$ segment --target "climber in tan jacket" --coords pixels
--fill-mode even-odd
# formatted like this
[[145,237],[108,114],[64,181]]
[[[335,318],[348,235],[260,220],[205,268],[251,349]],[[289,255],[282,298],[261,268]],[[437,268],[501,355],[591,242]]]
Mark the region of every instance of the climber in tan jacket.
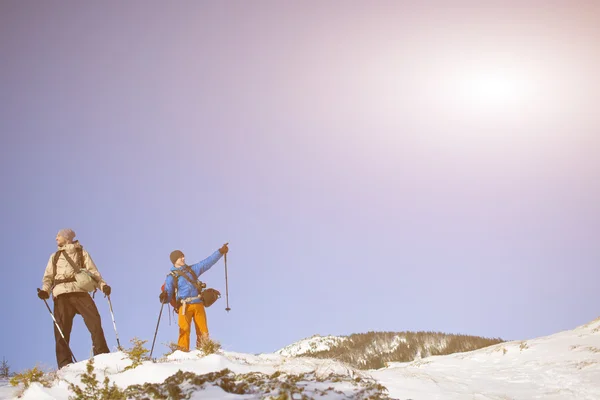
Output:
[[[42,290],[49,293],[52,288],[52,296],[57,297],[64,293],[85,292],[85,290],[78,287],[74,279],[75,271],[67,259],[65,255],[59,255],[56,260],[56,271],[54,271],[54,259],[57,253],[54,253],[50,255],[42,281]],[[62,235],[57,235],[57,239],[58,251],[62,251],[66,253],[76,265],[82,265],[95,279],[98,283],[101,290],[107,286],[96,266],[89,254],[78,241],[68,242]],[[83,260],[79,260],[82,256]]]
[[52,293],[54,301],[54,316],[65,337],[66,344],[62,339],[58,329],[54,327],[57,361],[59,369],[72,362],[71,354],[68,345],[74,317],[77,313],[81,315],[92,337],[94,355],[110,352],[109,351],[101,324],[101,319],[96,306],[92,298],[86,290],[79,287],[75,277],[77,270],[83,269],[87,270],[105,295],[110,295],[111,289],[103,279],[89,254],[78,241],[73,241],[76,234],[72,229],[64,229],[59,231],[56,237],[56,242],[58,246],[58,251],[50,256],[42,281],[42,290],[38,292],[38,297],[44,300],[48,299]]

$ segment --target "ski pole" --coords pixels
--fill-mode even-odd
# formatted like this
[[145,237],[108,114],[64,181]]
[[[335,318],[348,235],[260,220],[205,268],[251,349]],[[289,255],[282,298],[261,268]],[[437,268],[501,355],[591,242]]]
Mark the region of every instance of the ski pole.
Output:
[[110,295],[107,295],[108,303],[109,303],[109,307],[112,319],[113,325],[115,331],[118,348],[121,352],[122,349],[119,339],[116,325],[114,315],[112,304],[110,297]]
[[224,256],[225,271],[226,287],[226,311],[229,312],[230,310],[228,299],[228,282],[227,263],[227,253],[225,253]]
[[158,330],[161,317],[164,305],[164,303],[161,303],[161,306],[159,315],[158,319],[154,336],[150,353],[149,358],[150,359],[152,359],[152,355]]
[[[54,315],[47,302],[46,299],[43,299],[44,302],[53,320],[55,325],[59,332],[69,351],[74,362],[78,362],[77,361],[61,329],[54,316]],[[37,289],[38,293],[41,291],[38,287]]]

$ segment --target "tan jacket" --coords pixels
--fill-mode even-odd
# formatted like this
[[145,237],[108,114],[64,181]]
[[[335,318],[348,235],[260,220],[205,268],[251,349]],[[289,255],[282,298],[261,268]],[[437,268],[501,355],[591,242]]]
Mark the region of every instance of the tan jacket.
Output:
[[[56,276],[53,276],[54,269],[53,260],[55,253],[51,253],[42,281],[42,290],[49,292],[54,285],[54,279],[65,279],[75,276],[75,271],[65,257],[61,254],[57,261]],[[77,248],[82,248],[83,258],[83,267],[95,276],[100,284],[101,290],[106,284],[99,272],[89,253],[82,247],[78,241],[73,242],[57,248],[60,250],[64,250],[70,257],[76,265],[81,265],[77,259]],[[54,288],[52,293],[55,297],[65,293],[80,292],[86,292],[77,286],[75,282],[59,283]]]

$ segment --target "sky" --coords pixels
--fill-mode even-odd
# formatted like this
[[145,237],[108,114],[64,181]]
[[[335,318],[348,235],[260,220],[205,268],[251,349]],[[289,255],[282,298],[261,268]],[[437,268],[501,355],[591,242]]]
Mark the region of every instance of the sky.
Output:
[[[0,188],[1,250],[4,258],[0,283],[2,334],[0,352],[16,371],[38,364],[56,366],[51,316],[36,294],[58,230],[71,227],[113,290],[111,297],[121,345],[137,336],[151,344],[160,310],[158,294],[170,267],[169,252],[180,248],[189,264],[203,259],[229,241],[227,313],[225,296],[207,310],[209,332],[226,350],[250,353],[271,352],[311,335],[346,335],[371,331],[430,331],[518,339],[536,338],[580,325],[599,316],[600,208],[600,75],[600,5],[594,1],[436,2],[175,2],[140,1],[91,3],[60,1],[49,3],[7,0],[0,3]],[[71,345],[78,360],[90,356],[91,340],[80,316],[75,319]],[[165,343],[177,340],[177,325],[164,308],[154,354],[166,353]],[[107,300],[98,293],[96,300],[110,349],[117,348]],[[202,276],[209,286],[226,293],[223,260]]]

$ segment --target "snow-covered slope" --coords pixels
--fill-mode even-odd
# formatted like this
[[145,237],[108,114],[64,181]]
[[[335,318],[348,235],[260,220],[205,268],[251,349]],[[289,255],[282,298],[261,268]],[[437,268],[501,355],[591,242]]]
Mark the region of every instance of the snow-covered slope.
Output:
[[[137,368],[124,371],[131,363],[122,352],[99,355],[94,358],[94,371],[101,386],[105,377],[122,389],[132,385],[153,384],[161,384],[174,378],[180,371],[193,373],[197,376],[184,378],[178,385],[185,392],[192,393],[191,399],[263,399],[279,395],[280,391],[295,392],[290,386],[301,388],[301,392],[310,398],[329,399],[348,399],[387,398],[368,374],[361,371],[356,371],[341,363],[331,360],[304,358],[292,358],[274,354],[253,355],[231,352],[225,352],[205,356],[199,350],[186,353],[177,351],[164,359],[155,363],[147,361]],[[23,400],[67,399],[74,394],[69,389],[69,382],[83,388],[82,377],[86,370],[86,362],[79,362],[68,366],[57,372],[58,377],[50,388],[46,388],[36,383],[24,392]],[[0,399],[13,399],[17,389],[5,387],[0,389]],[[159,389],[168,394],[168,388],[163,386]],[[217,374],[225,369],[231,372]]]
[[[135,384],[154,383],[153,389],[166,393],[168,383],[177,385],[184,393],[190,393],[192,399],[263,399],[290,390],[290,386],[301,389],[305,398],[340,399],[392,398],[402,400],[456,400],[460,399],[519,400],[541,399],[554,400],[600,400],[600,318],[581,327],[549,336],[525,341],[508,342],[475,351],[444,356],[434,356],[407,363],[392,363],[380,370],[359,371],[334,360],[287,356],[280,354],[253,355],[231,352],[225,352],[205,356],[198,352],[183,353],[177,352],[160,362],[147,362],[132,370],[124,370],[130,363],[121,352],[95,356],[95,372],[100,383],[106,377],[122,389]],[[72,394],[67,387],[70,382],[79,385],[86,366],[85,361],[62,368],[50,389],[34,384],[24,393],[23,400],[66,399]],[[14,398],[17,388],[0,387],[0,399]],[[301,398],[299,392],[289,398]],[[387,387],[387,395],[379,385]]]
[[495,399],[596,400],[600,399],[600,318],[575,329],[532,340],[508,342],[466,353],[430,357],[409,363],[392,363],[387,368],[370,372],[371,376],[388,388],[390,396],[399,398],[456,400],[461,399]]

